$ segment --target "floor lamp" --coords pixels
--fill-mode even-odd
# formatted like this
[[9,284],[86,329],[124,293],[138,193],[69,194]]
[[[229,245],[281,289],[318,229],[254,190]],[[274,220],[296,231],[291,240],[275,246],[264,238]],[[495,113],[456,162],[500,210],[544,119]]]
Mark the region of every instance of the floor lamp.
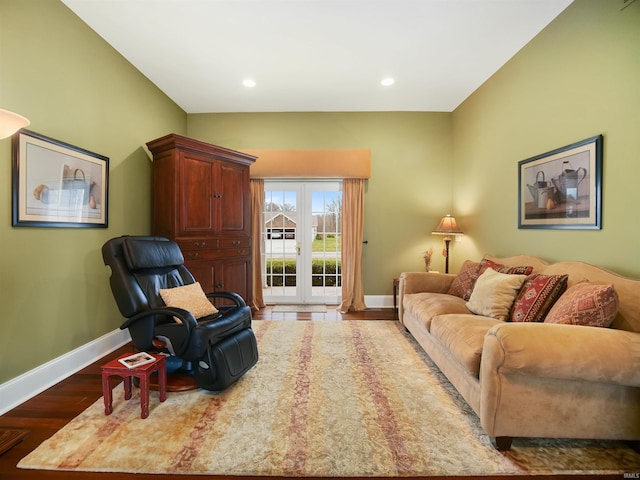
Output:
[[432,232],[432,234],[440,235],[444,235],[445,248],[443,254],[445,257],[445,273],[449,273],[449,251],[450,243],[452,239],[452,235],[461,235],[463,233],[458,226],[454,217],[447,213],[440,221],[437,227]]

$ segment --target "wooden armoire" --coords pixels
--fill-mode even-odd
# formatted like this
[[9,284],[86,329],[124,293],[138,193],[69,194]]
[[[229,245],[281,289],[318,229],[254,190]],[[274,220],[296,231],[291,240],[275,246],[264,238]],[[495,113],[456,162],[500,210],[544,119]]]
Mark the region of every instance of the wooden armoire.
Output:
[[171,134],[146,143],[153,156],[152,197],[152,233],[176,241],[183,252],[186,267],[190,270],[205,292],[230,291],[238,293],[249,303],[252,295],[251,244],[251,205],[249,167],[257,158],[253,156],[175,134]]

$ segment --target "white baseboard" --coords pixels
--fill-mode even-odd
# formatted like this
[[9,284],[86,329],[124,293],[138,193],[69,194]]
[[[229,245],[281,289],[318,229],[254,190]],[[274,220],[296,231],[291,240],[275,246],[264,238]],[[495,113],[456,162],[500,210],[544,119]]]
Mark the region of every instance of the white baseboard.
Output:
[[95,340],[67,353],[13,379],[0,385],[0,415],[1,415],[52,386],[76,372],[91,364],[100,358],[117,349],[131,340],[128,330],[115,330]]
[[365,295],[365,304],[370,308],[393,308],[393,295]]

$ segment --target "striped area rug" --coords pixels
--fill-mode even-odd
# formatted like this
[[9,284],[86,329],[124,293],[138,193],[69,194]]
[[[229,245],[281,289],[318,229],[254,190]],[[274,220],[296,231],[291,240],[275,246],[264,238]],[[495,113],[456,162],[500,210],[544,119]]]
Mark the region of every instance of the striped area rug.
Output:
[[125,402],[120,385],[114,391],[114,413],[105,417],[102,398],[21,461],[19,468],[111,472],[230,475],[339,477],[532,474],[619,473],[640,471],[640,456],[620,443],[515,441],[513,450],[505,454],[495,451],[480,428],[478,420],[398,322],[384,321],[332,321],[328,322],[254,321],[254,330],[259,341],[260,361],[248,374],[222,394],[199,391],[169,394],[165,403],[159,403],[157,392],[152,392],[149,418],[141,420],[138,395]]

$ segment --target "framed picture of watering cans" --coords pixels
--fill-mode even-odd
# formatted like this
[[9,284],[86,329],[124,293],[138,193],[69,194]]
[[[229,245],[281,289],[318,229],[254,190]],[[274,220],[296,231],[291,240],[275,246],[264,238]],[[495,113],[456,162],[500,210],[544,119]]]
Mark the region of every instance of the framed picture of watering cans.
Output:
[[603,135],[598,135],[518,162],[518,228],[573,229],[601,229],[602,191],[602,169]]
[[22,128],[12,137],[12,162],[12,226],[45,227],[106,228],[107,224],[109,158]]

